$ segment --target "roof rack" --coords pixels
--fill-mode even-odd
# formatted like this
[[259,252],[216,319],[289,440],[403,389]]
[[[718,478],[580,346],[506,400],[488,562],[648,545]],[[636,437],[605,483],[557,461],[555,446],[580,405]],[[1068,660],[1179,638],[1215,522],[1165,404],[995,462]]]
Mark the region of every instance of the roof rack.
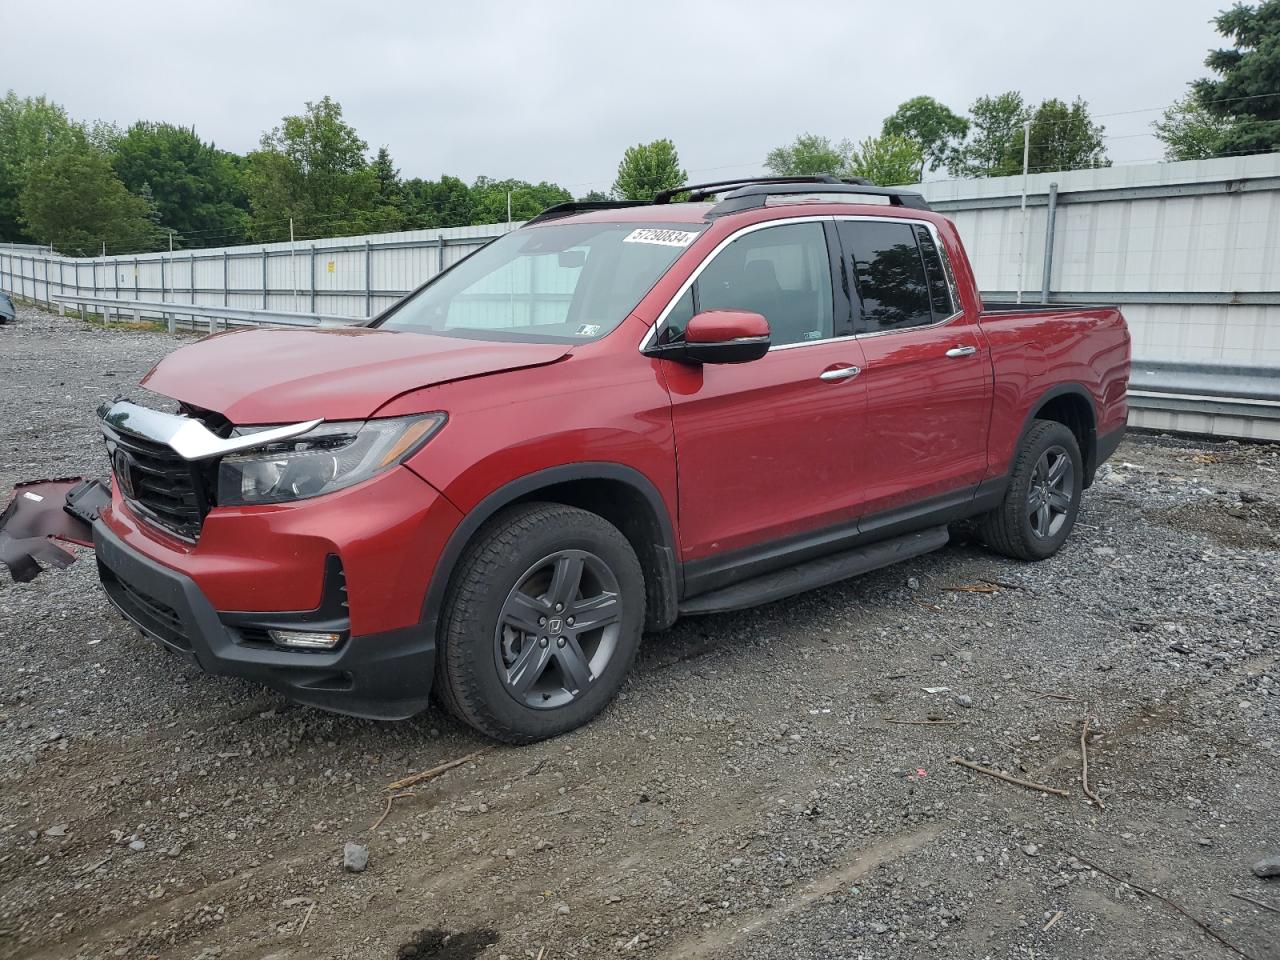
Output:
[[615,200],[592,201],[580,200],[562,202],[547,208],[526,222],[523,226],[528,226],[581,213],[601,210],[616,209],[647,205],[649,201]]
[[[931,209],[920,192],[894,187],[878,187],[865,181],[853,183],[847,181],[823,182],[820,190],[814,191],[811,185],[801,181],[782,182],[760,181],[735,189],[714,206],[708,214],[709,218],[768,205],[771,198],[799,195],[797,201],[805,194],[817,194],[825,198],[829,196],[832,202],[856,202],[855,197],[869,197],[884,198],[881,203],[927,211]],[[848,195],[848,200],[838,195]]]
[[691,200],[703,200],[717,193],[722,193],[734,188],[759,185],[788,184],[871,185],[871,181],[856,177],[840,178],[833,175],[805,175],[801,176],[750,177],[683,185],[679,187],[661,191],[655,194],[652,203],[657,204],[670,203],[676,197],[682,194],[689,194]]
[[528,226],[586,212],[672,203],[676,197],[687,195],[690,201],[701,201],[718,194],[727,195],[709,211],[709,218],[767,205],[770,197],[813,194],[824,195],[872,196],[885,199],[880,202],[927,211],[931,209],[920,192],[896,187],[880,187],[863,178],[825,175],[741,178],[684,185],[656,193],[652,201],[634,200],[570,201],[550,206],[524,224]]

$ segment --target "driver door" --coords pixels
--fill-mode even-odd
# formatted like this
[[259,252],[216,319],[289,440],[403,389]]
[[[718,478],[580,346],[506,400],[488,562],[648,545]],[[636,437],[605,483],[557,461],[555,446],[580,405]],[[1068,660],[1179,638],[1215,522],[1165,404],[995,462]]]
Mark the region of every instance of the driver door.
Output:
[[841,284],[833,284],[832,255],[839,257],[833,223],[818,218],[748,227],[702,265],[693,282],[664,319],[659,337],[677,337],[694,313],[732,308],[763,314],[771,328],[771,350],[762,358],[748,363],[695,365],[660,360],[672,403],[678,477],[680,544],[688,591],[707,590],[759,569],[782,565],[780,555],[811,540],[853,535],[861,507],[856,465],[865,454],[862,434],[867,398],[860,374],[864,354],[852,335],[848,295]]

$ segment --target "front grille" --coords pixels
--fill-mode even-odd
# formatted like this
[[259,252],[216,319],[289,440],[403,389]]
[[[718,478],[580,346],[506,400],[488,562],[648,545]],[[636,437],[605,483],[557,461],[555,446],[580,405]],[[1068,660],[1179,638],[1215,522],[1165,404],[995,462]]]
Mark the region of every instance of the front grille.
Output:
[[[165,528],[188,540],[198,540],[204,516],[207,511],[209,486],[205,465],[184,460],[170,447],[125,430],[116,430],[114,438],[118,455],[113,455],[113,467],[122,496],[136,511]],[[120,476],[123,469],[128,469],[128,478]]]
[[119,577],[109,568],[100,563],[99,567],[102,582],[109,595],[125,615],[129,619],[146,632],[173,646],[186,650],[191,650],[190,641],[185,635],[181,617],[175,609],[143,592]]

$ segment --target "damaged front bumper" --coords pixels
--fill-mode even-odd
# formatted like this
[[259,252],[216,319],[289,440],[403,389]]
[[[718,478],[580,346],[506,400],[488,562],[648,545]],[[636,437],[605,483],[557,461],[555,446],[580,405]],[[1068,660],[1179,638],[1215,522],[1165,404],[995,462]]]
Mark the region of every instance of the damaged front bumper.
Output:
[[211,674],[233,675],[255,680],[281,692],[294,701],[334,711],[378,719],[404,719],[425,709],[434,665],[434,642],[416,627],[346,638],[334,651],[292,651],[279,648],[263,638],[268,628],[304,628],[343,629],[336,599],[342,588],[333,575],[326,577],[325,599],[317,610],[288,613],[219,613],[192,579],[135,551],[101,520],[92,527],[100,577],[108,597],[121,614],[147,636]]
[[[374,719],[404,719],[425,709],[434,671],[434,641],[419,624],[353,636],[346,600],[346,575],[339,557],[332,553],[315,561],[324,568],[320,602],[314,609],[289,611],[220,611],[194,579],[146,555],[128,541],[129,527],[117,532],[99,515],[110,510],[111,490],[103,481],[69,478],[16,485],[14,499],[0,515],[0,558],[18,582],[31,581],[45,565],[64,569],[77,559],[57,541],[94,547],[102,586],[115,609],[144,635],[211,674],[234,675],[260,682],[303,704]],[[317,631],[339,635],[342,641],[332,650],[284,649],[271,641],[270,630]]]
[[75,554],[58,545],[57,541],[85,546],[93,546],[92,527],[99,514],[111,501],[110,489],[104,481],[77,477],[37,481],[15,485],[13,499],[0,514],[0,562],[7,566],[16,582],[29,582],[41,572],[42,564],[64,569],[76,560]]

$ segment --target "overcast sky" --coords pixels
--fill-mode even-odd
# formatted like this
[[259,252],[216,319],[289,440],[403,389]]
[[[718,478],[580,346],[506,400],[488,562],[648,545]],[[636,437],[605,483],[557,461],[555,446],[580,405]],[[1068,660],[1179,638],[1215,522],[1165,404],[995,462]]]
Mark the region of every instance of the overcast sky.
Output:
[[1117,164],[1160,157],[1149,123],[1203,70],[1204,55],[1221,41],[1208,21],[1228,0],[1019,0],[758,3],[705,0],[617,2],[400,2],[396,0],[159,2],[0,0],[0,86],[24,95],[47,94],[78,118],[111,120],[123,126],[141,118],[190,125],[223,148],[247,152],[281,117],[328,93],[373,150],[386,143],[404,176],[477,175],[556,181],[579,193],[610,186],[623,149],[637,142],[670,136],[692,178],[715,179],[757,172],[767,151],[806,130],[838,139],[871,136],[899,102],[926,93],[961,111],[977,96],[1017,88],[1030,100],[1084,97],[1096,115],[1146,110],[1103,118],[1111,157]]

